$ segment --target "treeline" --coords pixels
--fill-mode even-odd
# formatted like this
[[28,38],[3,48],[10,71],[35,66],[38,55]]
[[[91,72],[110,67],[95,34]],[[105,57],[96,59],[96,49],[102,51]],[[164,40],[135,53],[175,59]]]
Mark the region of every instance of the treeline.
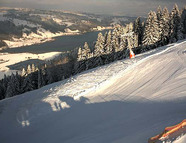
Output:
[[125,26],[116,25],[113,30],[105,33],[106,34],[99,33],[97,40],[94,47],[90,48],[86,42],[83,47],[79,47],[78,49],[68,53],[64,56],[56,58],[48,62],[37,67],[33,65],[27,67],[27,69],[23,69],[21,76],[17,73],[10,76],[4,76],[4,79],[0,80],[0,99],[2,99],[10,97],[40,88],[46,85],[68,78],[76,74],[86,70],[118,60],[125,58],[129,56],[129,49],[133,49],[136,54],[168,44],[172,43],[185,38],[186,30],[186,7],[180,11],[177,5],[175,5],[172,11],[169,13],[166,7],[162,10],[159,6],[156,12],[153,11],[149,12],[148,17],[145,21],[141,21],[140,16],[132,23],[128,24]]

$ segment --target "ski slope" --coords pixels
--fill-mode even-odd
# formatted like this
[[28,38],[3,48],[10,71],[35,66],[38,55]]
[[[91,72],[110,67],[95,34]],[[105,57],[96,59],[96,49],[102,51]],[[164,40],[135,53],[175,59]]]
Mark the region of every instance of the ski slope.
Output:
[[[182,41],[177,43],[162,47],[139,55],[134,59],[127,59],[115,62],[111,64],[100,67],[84,72],[69,79],[46,86],[40,89],[11,98],[0,101],[0,142],[5,143],[17,142],[22,143],[38,143],[42,142],[49,143],[55,143],[59,142],[68,143],[119,143],[143,143],[147,142],[149,138],[163,131],[165,127],[177,124],[186,118],[186,41]],[[180,140],[185,143],[185,135]],[[174,141],[178,143],[179,140]]]

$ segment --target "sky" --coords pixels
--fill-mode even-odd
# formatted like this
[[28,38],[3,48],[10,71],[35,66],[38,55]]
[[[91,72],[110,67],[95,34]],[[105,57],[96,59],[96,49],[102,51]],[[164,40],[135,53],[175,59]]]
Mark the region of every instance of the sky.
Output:
[[160,4],[162,7],[166,6],[170,11],[176,2],[180,9],[181,8],[185,5],[186,5],[186,0],[0,0],[0,6],[13,7],[31,8],[53,10],[51,9],[64,10],[73,11],[84,12],[88,12],[98,14],[116,15],[133,16],[146,16],[149,11],[152,10],[156,10],[156,9]]

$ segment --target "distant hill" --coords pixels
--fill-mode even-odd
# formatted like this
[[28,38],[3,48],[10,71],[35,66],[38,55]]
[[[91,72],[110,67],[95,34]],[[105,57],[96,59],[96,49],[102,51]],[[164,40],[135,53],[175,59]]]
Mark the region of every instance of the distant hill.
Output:
[[28,35],[32,33],[36,34],[38,34],[33,36],[42,36],[47,32],[51,35],[61,32],[73,32],[73,31],[82,33],[85,32],[91,31],[99,26],[104,27],[113,26],[111,25],[118,24],[125,25],[125,24],[133,21],[137,18],[135,17],[119,16],[114,16],[98,15],[87,13],[76,13],[67,11],[51,10],[26,9],[24,8],[2,8],[4,7],[0,8],[0,47],[5,46],[5,43],[1,40],[12,40],[12,37],[17,38],[22,38],[24,33]]

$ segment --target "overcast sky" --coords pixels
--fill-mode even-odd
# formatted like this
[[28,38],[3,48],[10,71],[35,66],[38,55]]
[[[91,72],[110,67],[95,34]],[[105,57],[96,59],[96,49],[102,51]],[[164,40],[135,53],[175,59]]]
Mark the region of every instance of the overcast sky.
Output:
[[171,10],[175,2],[176,3],[177,3],[179,7],[180,8],[186,5],[186,0],[0,0],[0,6],[15,7],[33,8],[40,9],[56,9],[73,11],[88,12],[100,14],[116,15],[137,16],[146,16],[149,11],[152,10],[156,10],[156,9],[160,4],[162,7],[166,6]]

